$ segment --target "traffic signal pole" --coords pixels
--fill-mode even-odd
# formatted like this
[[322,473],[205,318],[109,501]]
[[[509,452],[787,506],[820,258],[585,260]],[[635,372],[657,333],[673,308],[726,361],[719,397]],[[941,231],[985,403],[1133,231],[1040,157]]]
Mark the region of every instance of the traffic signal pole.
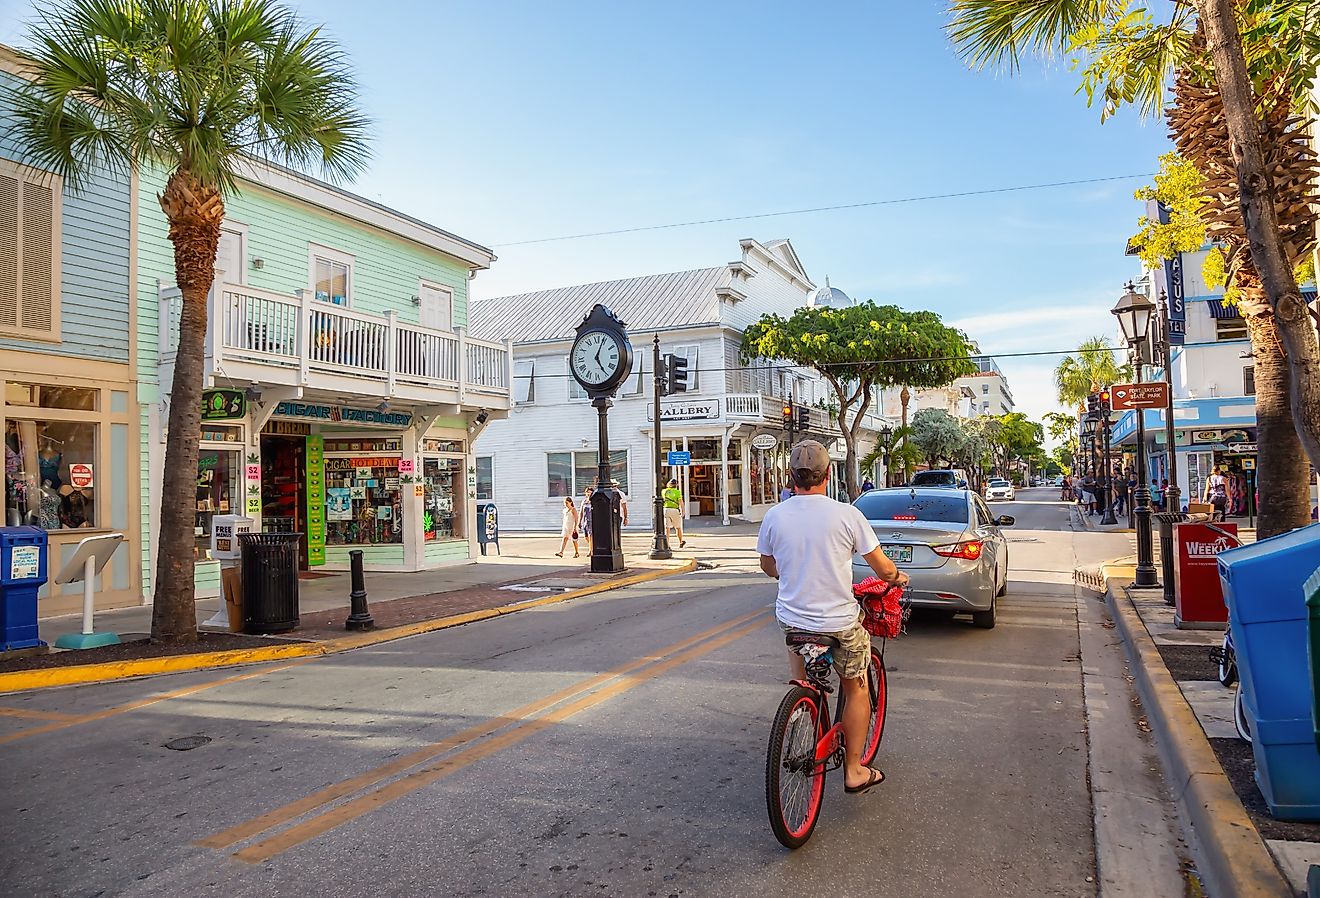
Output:
[[672,559],[672,553],[667,540],[667,528],[664,521],[664,505],[663,492],[664,486],[663,445],[661,435],[661,400],[667,373],[660,352],[660,343],[658,334],[654,337],[653,350],[654,438],[655,494],[653,508],[653,524],[654,536],[653,547],[649,555],[651,559]]

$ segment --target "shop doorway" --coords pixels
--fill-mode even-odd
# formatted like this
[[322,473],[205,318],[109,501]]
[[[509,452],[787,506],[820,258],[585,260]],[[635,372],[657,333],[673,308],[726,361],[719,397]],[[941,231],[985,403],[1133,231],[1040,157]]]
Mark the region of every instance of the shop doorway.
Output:
[[308,569],[306,518],[306,439],[301,437],[262,435],[261,440],[261,455],[262,527],[265,532],[297,532],[303,535],[300,542],[299,559],[300,570]]

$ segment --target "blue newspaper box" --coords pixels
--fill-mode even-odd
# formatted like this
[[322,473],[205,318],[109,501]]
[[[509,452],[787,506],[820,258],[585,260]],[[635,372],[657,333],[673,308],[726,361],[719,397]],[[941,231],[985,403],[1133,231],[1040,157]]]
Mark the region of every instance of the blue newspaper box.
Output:
[[47,582],[47,535],[43,528],[20,526],[16,527],[0,527],[0,651],[39,647],[46,645],[38,637],[38,591]]
[[1219,554],[1218,564],[1237,657],[1245,709],[1252,729],[1256,781],[1273,817],[1289,820],[1320,820],[1320,755],[1317,751],[1311,717],[1312,690],[1308,662],[1308,611],[1302,586],[1320,564],[1320,525],[1314,525]]

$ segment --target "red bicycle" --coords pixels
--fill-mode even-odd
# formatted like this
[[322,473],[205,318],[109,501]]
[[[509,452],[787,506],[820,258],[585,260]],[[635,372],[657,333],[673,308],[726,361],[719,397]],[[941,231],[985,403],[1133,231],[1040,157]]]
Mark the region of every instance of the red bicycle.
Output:
[[[792,680],[792,687],[781,702],[773,723],[769,741],[766,772],[766,797],[771,826],[776,838],[785,846],[796,850],[809,840],[819,819],[827,772],[841,767],[844,761],[845,736],[842,725],[844,694],[840,694],[831,726],[829,702],[832,653],[840,644],[834,636],[791,629],[786,635],[786,644],[805,659],[806,680]],[[854,594],[863,605],[863,627],[881,639],[879,650],[872,643],[867,671],[867,687],[871,708],[871,717],[860,763],[869,767],[876,755],[883,735],[887,709],[887,681],[882,652],[887,639],[899,635],[910,608],[906,593],[872,577],[854,587]]]

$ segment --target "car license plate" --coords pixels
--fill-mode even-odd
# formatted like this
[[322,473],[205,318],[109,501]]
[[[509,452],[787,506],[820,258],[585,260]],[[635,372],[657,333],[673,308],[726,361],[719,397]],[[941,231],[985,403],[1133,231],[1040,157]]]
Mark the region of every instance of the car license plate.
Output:
[[913,559],[913,550],[912,546],[895,546],[891,545],[882,547],[883,554],[892,561],[896,563],[911,563]]

